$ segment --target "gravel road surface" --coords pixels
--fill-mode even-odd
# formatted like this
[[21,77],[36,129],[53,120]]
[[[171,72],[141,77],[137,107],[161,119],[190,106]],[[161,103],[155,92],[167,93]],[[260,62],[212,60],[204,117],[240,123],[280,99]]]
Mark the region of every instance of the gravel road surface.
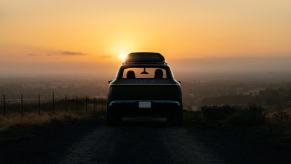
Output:
[[92,132],[70,147],[64,157],[59,163],[61,164],[84,163],[194,163],[198,164],[211,163],[224,163],[218,156],[205,148],[195,137],[195,132],[190,131],[184,127],[171,127],[167,126],[162,123],[138,123],[131,122],[115,127],[101,126],[97,126]]

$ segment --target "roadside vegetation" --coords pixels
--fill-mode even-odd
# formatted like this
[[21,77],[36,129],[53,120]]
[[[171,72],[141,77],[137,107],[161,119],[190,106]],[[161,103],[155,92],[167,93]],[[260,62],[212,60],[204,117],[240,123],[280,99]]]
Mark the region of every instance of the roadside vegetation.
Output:
[[67,124],[77,124],[94,120],[100,120],[104,115],[104,109],[106,104],[106,100],[86,99],[80,99],[76,100],[72,99],[69,99],[65,101],[63,100],[55,101],[53,105],[50,103],[44,103],[39,105],[31,103],[24,104],[23,106],[16,104],[6,104],[6,109],[5,114],[2,109],[0,116],[0,142],[5,142],[17,140],[24,138],[37,136],[41,130],[49,129],[53,127],[58,127]]
[[16,101],[12,103],[7,103],[10,101],[5,101],[5,96],[3,100],[2,99],[0,118],[0,130],[14,126],[25,125],[41,124],[46,123],[57,121],[70,121],[84,119],[102,111],[104,111],[106,104],[106,99],[86,98],[72,98],[68,99],[68,98],[58,100],[54,100],[50,102],[41,102],[40,100],[35,102],[27,102],[22,99],[18,102]]
[[51,112],[47,112],[39,114],[37,113],[27,113],[26,115],[22,116],[18,114],[12,114],[8,116],[0,116],[0,130],[5,130],[5,129],[17,126],[27,126],[41,124],[45,124],[59,122],[74,122],[80,120],[88,119],[92,117],[101,113],[100,111],[82,112],[66,112],[62,111],[60,112],[53,113]]
[[0,142],[7,142],[21,140],[25,138],[32,138],[36,137],[40,135],[44,135],[50,129],[64,127],[68,126],[72,126],[86,123],[87,122],[95,122],[102,119],[104,111],[100,110],[101,111],[79,112],[59,112],[55,113],[47,112],[39,114],[37,113],[28,113],[23,116],[18,115],[18,114],[6,116],[0,116]]
[[254,105],[243,107],[234,107],[226,105],[222,106],[205,106],[201,107],[201,111],[192,112],[187,110],[184,115],[184,121],[186,126],[195,126],[201,128],[208,128],[216,130],[233,137],[242,138],[247,141],[251,143],[259,143],[263,145],[269,145],[273,147],[279,148],[281,150],[290,149],[291,145],[291,109],[282,109],[278,110],[272,109],[266,109],[262,107]]

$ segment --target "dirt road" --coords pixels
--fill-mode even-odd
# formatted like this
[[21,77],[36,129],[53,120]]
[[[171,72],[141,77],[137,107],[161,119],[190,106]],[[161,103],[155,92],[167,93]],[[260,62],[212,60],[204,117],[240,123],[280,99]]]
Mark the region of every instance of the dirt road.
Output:
[[83,138],[69,149],[66,155],[60,162],[60,164],[85,163],[194,163],[198,164],[205,163],[224,163],[217,156],[208,150],[195,138],[195,134],[183,127],[169,127],[161,125],[146,124],[135,126],[129,124],[115,127],[100,126],[98,127],[88,135]]

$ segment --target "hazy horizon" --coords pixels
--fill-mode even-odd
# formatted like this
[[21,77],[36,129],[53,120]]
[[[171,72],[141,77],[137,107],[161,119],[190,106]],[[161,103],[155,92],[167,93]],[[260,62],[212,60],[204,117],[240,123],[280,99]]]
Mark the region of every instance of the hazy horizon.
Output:
[[[258,73],[291,73],[291,57],[287,56],[282,56],[280,57],[270,57],[266,58],[260,57],[238,57],[204,58],[172,59],[167,59],[168,64],[170,65],[175,75],[180,74],[228,74],[243,73],[247,74]],[[112,62],[103,63],[95,62],[59,62],[44,61],[40,62],[23,62],[12,64],[9,63],[0,65],[0,77],[22,77],[45,76],[58,76],[62,75],[67,76],[97,76],[103,78],[114,77],[118,69],[122,62],[118,63]]]

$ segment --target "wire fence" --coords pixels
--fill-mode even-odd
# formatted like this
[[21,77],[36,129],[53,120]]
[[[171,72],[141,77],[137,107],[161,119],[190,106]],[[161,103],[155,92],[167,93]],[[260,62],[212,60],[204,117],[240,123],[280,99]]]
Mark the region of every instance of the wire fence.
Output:
[[50,96],[38,94],[35,98],[27,98],[22,94],[19,95],[19,98],[14,98],[16,97],[10,98],[6,94],[1,95],[1,104],[0,111],[3,116],[10,114],[20,114],[22,117],[26,113],[33,112],[37,112],[39,115],[43,112],[50,112],[54,113],[59,112],[83,112],[103,110],[106,108],[106,98],[89,97],[67,96],[61,97],[57,97],[53,91]]

